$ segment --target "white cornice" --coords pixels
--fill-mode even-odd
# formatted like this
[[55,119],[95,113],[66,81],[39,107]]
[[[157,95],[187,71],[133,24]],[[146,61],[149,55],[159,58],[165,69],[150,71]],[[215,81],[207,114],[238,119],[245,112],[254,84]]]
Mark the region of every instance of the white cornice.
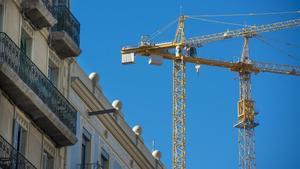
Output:
[[[152,157],[150,151],[144,152],[139,148],[140,146],[141,145],[137,146],[136,141],[140,141],[141,143],[141,140],[133,140],[115,120],[113,116],[108,114],[109,115],[105,115],[97,116],[97,117],[106,128],[114,137],[119,143],[128,153],[138,165],[140,168],[145,169],[152,169],[156,168],[156,163],[157,161]],[[104,109],[104,105],[108,105],[110,104],[105,102],[107,102],[104,95],[103,98],[105,98],[99,101],[95,96],[84,84],[80,79],[79,77],[72,77],[71,81],[71,85],[74,90],[82,99],[85,104],[93,111],[103,110]],[[160,166],[160,168],[164,168],[161,162],[158,162],[158,166]],[[108,108],[107,106],[106,109]]]

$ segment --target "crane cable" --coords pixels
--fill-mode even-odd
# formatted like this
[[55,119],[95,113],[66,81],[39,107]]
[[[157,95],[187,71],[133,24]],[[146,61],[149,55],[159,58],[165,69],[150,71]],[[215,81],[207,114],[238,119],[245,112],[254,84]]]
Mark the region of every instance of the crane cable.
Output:
[[243,24],[230,22],[222,21],[211,19],[207,19],[207,17],[226,17],[243,16],[258,16],[271,15],[275,15],[292,14],[296,14],[296,13],[300,14],[300,10],[296,10],[298,11],[294,11],[276,12],[272,12],[256,13],[252,13],[234,14],[221,14],[203,15],[190,15],[184,16],[187,18],[204,21],[207,22],[222,24],[226,25],[230,25],[244,27],[249,26],[245,24]]
[[168,29],[173,25],[177,23],[178,22],[178,18],[177,18],[173,20],[169,23],[156,31],[149,36],[149,40],[153,40],[154,39],[164,32]]
[[197,20],[204,21],[204,22],[219,23],[217,24],[231,25],[235,26],[244,27],[248,25],[238,23],[228,22],[216,20],[203,18],[204,17],[198,17],[186,16],[186,18]]
[[287,52],[281,48],[275,46],[267,41],[266,38],[265,39],[262,35],[258,35],[254,37],[259,40],[263,43],[267,45],[280,53],[286,55],[292,59],[298,61],[300,61],[300,59],[297,57]]
[[255,13],[248,13],[232,14],[214,14],[198,15],[189,15],[187,16],[194,17],[229,17],[246,16],[260,16],[271,15],[275,15],[292,14],[300,14],[300,10],[295,10],[297,11],[291,11],[275,12],[271,12]]
[[268,41],[277,42],[279,44],[281,42],[283,43],[280,45],[285,45],[292,48],[300,48],[300,45],[294,43],[288,42],[281,38],[267,37],[264,35],[265,36],[261,35],[259,36],[263,37],[265,37],[263,38],[270,40]]
[[300,45],[295,44],[287,42],[284,44],[290,47],[296,48],[300,48]]

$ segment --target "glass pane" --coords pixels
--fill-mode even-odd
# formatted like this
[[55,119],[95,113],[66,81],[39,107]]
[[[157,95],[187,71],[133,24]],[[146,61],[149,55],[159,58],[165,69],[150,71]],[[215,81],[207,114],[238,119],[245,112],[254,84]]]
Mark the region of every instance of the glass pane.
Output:
[[43,153],[43,169],[54,169],[54,159],[50,154],[45,151]]
[[0,30],[2,33],[3,29],[3,13],[4,15],[3,9],[3,5],[0,5]]
[[59,71],[58,67],[57,67],[50,61],[49,60],[48,73],[48,77],[51,82],[57,87],[58,85],[58,79]]

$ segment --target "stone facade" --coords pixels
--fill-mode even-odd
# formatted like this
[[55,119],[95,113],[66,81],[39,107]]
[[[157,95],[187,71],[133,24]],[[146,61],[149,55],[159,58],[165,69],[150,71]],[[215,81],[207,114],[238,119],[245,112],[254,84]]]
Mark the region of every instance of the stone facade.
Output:
[[[17,168],[26,168],[49,169],[95,169],[101,166],[105,169],[164,169],[163,163],[154,158],[144,144],[141,136],[135,135],[124,119],[123,115],[120,110],[112,114],[89,116],[88,112],[108,109],[112,108],[111,104],[103,94],[101,87],[97,82],[91,80],[84,72],[72,54],[60,56],[58,51],[54,48],[51,39],[51,27],[55,17],[50,17],[50,12],[42,4],[49,1],[38,0],[38,5],[32,7],[27,4],[26,9],[30,7],[30,18],[24,14],[24,0],[0,0],[0,130],[0,169],[11,167],[17,163]],[[43,23],[39,23],[40,19],[35,17],[35,10],[41,11],[39,15],[47,14],[43,20]],[[51,5],[64,2],[69,8],[69,1],[58,0],[56,2],[49,0]],[[76,38],[76,50],[80,50],[78,40]],[[11,158],[17,154],[17,160]],[[50,18],[49,24],[44,23]],[[55,95],[55,99],[49,97]],[[56,28],[55,32],[60,31]]]

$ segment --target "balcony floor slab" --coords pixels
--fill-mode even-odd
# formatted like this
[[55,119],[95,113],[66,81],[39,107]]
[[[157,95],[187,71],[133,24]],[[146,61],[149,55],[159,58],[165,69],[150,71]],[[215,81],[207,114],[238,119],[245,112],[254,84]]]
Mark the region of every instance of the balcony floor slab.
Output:
[[69,57],[73,57],[78,56],[81,52],[80,48],[77,45],[68,34],[64,31],[59,31],[55,32],[51,32],[51,46],[62,59]]
[[40,29],[41,28],[47,27],[51,27],[57,23],[57,21],[53,15],[51,13],[45,4],[40,0],[27,0],[22,2],[22,7],[25,14],[27,18],[29,18],[33,25]]
[[77,142],[77,138],[59,119],[48,107],[22,80],[6,63],[0,63],[0,86],[2,90],[4,90],[17,106],[21,108],[24,112],[28,114],[34,122],[36,124],[48,135],[51,137],[58,147],[63,146],[73,145]]

